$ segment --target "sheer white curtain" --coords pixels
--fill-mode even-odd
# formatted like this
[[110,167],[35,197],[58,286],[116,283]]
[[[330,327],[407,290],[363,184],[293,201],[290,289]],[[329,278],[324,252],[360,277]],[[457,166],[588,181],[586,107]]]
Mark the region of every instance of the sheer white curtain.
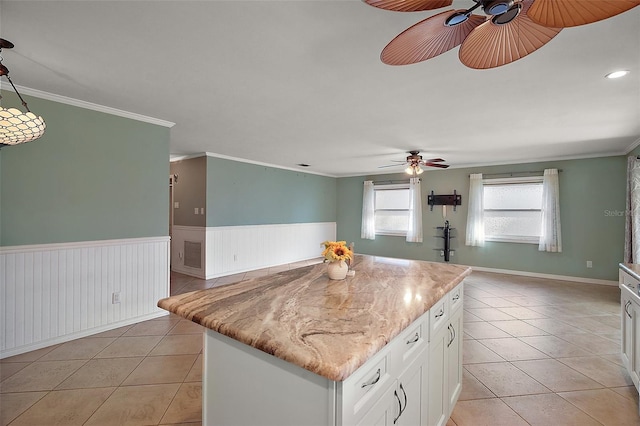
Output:
[[628,157],[627,178],[627,195],[625,216],[625,237],[624,262],[629,263],[640,263],[640,160],[634,155]]
[[406,238],[406,242],[423,242],[423,237],[422,214],[421,186],[419,178],[411,178],[409,186],[409,220]]
[[469,204],[466,231],[466,239],[465,244],[468,246],[484,246],[484,215],[483,196],[484,190],[482,173],[478,174],[470,174]]
[[363,239],[375,240],[375,212],[374,189],[373,181],[364,181],[363,201],[362,214],[361,237]]
[[539,251],[556,252],[562,252],[561,226],[560,219],[559,190],[558,169],[545,169],[543,179],[542,208],[542,219],[541,234],[539,242]]

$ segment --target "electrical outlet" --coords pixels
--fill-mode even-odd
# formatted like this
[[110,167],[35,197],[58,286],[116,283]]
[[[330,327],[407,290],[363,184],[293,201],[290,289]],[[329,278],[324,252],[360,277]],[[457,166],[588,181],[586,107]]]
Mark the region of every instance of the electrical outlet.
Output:
[[586,260],[586,267],[588,268],[592,268],[593,264],[592,266],[592,261],[588,260],[587,262]]
[[440,250],[440,256],[443,257],[444,257],[444,250]]
[[116,292],[112,293],[112,304],[119,304],[120,302],[120,292]]
[[198,215],[199,211],[199,210],[196,206],[194,209],[194,214],[197,215]]

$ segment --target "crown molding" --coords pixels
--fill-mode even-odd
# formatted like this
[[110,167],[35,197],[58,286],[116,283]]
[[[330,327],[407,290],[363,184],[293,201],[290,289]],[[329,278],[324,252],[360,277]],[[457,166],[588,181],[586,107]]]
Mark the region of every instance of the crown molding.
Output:
[[625,153],[623,154],[626,155],[628,154],[640,145],[640,138],[639,138],[635,141],[627,148]]
[[173,153],[170,157],[170,162],[173,162],[191,159],[201,157],[211,157],[224,159],[237,162],[250,164],[285,170],[308,174],[323,176],[323,177],[338,178],[338,176],[313,171],[300,168],[289,167],[273,164],[229,156],[221,154],[209,152],[200,152],[202,153],[179,155]]
[[21,94],[27,95],[56,102],[95,111],[109,114],[165,127],[169,128],[173,127],[175,123],[135,113],[101,105],[68,97],[47,92],[22,86],[16,85],[16,87]]

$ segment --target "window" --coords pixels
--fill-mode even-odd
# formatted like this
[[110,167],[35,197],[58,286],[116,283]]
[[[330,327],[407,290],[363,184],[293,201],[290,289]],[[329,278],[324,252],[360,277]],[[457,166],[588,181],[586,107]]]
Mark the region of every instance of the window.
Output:
[[397,185],[374,185],[375,203],[375,232],[379,235],[395,235],[406,236],[409,223],[409,203],[410,197],[408,184],[401,184]]
[[542,183],[542,177],[528,177],[526,178],[491,179],[484,179],[484,222],[485,240],[490,241],[519,242],[538,244],[541,231]]

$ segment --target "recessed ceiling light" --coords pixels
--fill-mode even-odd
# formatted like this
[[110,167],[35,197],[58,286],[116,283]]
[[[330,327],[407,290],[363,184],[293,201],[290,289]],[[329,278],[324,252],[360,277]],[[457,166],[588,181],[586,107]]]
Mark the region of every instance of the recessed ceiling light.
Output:
[[618,70],[620,71],[615,71],[608,74],[605,77],[609,79],[616,79],[624,76],[628,74],[630,72],[627,70]]

